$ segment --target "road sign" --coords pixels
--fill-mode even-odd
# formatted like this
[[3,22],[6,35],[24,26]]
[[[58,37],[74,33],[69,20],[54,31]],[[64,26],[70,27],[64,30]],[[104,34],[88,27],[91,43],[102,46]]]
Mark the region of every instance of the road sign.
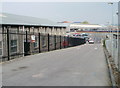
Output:
[[35,42],[35,35],[31,35],[31,42]]

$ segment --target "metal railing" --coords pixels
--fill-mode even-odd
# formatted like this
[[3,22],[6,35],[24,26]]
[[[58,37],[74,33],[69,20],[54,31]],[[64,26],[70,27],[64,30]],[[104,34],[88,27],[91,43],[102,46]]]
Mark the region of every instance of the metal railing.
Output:
[[[80,45],[85,43],[85,39],[79,38],[75,38],[67,36],[57,35],[53,35],[41,33],[36,33],[25,31],[26,32],[18,31],[17,32],[15,31],[10,30],[6,29],[8,30],[1,32],[3,33],[0,33],[1,36],[2,34],[2,53],[1,58],[2,56],[2,61],[6,61],[16,58],[25,56],[30,55],[31,55],[44,52],[51,51],[53,50],[66,48],[75,46]],[[35,39],[36,40],[32,40],[32,35]]]

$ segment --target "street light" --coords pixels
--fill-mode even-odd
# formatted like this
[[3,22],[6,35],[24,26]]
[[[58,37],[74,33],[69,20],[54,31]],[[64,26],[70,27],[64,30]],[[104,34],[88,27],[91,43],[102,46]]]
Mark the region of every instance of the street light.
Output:
[[118,11],[116,11],[117,16],[118,15]]
[[[118,16],[118,69],[120,73],[120,0],[118,3],[118,14],[117,12]],[[118,87],[120,88],[120,75],[117,77],[119,78],[118,81]]]
[[109,5],[110,3],[110,5],[114,3],[110,2],[108,2]]
[[111,15],[112,19],[110,31],[111,39],[111,53],[113,57],[113,38],[112,34],[113,36],[112,31],[114,22],[113,18],[114,20],[113,11],[113,3],[111,2],[107,3],[112,6],[111,8],[112,12]]
[[107,4],[112,5],[112,9],[111,7],[112,11],[112,15],[111,13],[112,17],[112,21],[111,25],[113,25],[114,21],[113,23],[114,19],[113,21],[114,17],[113,19],[113,4],[114,3],[110,2]]

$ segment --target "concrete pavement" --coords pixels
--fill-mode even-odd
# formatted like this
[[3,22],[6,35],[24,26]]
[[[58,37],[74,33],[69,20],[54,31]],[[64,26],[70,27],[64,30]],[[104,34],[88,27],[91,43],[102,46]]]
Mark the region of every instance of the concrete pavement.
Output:
[[104,54],[103,49],[101,44],[86,44],[84,45],[78,46],[70,48],[59,50],[48,52],[30,56],[25,57],[14,60],[10,62],[4,63],[2,69],[3,67],[3,86],[111,86],[110,80],[109,77],[108,70],[105,57]]

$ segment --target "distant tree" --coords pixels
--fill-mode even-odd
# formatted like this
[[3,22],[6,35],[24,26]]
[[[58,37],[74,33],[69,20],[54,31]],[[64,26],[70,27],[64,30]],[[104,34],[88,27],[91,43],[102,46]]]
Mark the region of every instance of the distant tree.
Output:
[[83,21],[82,24],[89,24],[89,22],[87,21]]

